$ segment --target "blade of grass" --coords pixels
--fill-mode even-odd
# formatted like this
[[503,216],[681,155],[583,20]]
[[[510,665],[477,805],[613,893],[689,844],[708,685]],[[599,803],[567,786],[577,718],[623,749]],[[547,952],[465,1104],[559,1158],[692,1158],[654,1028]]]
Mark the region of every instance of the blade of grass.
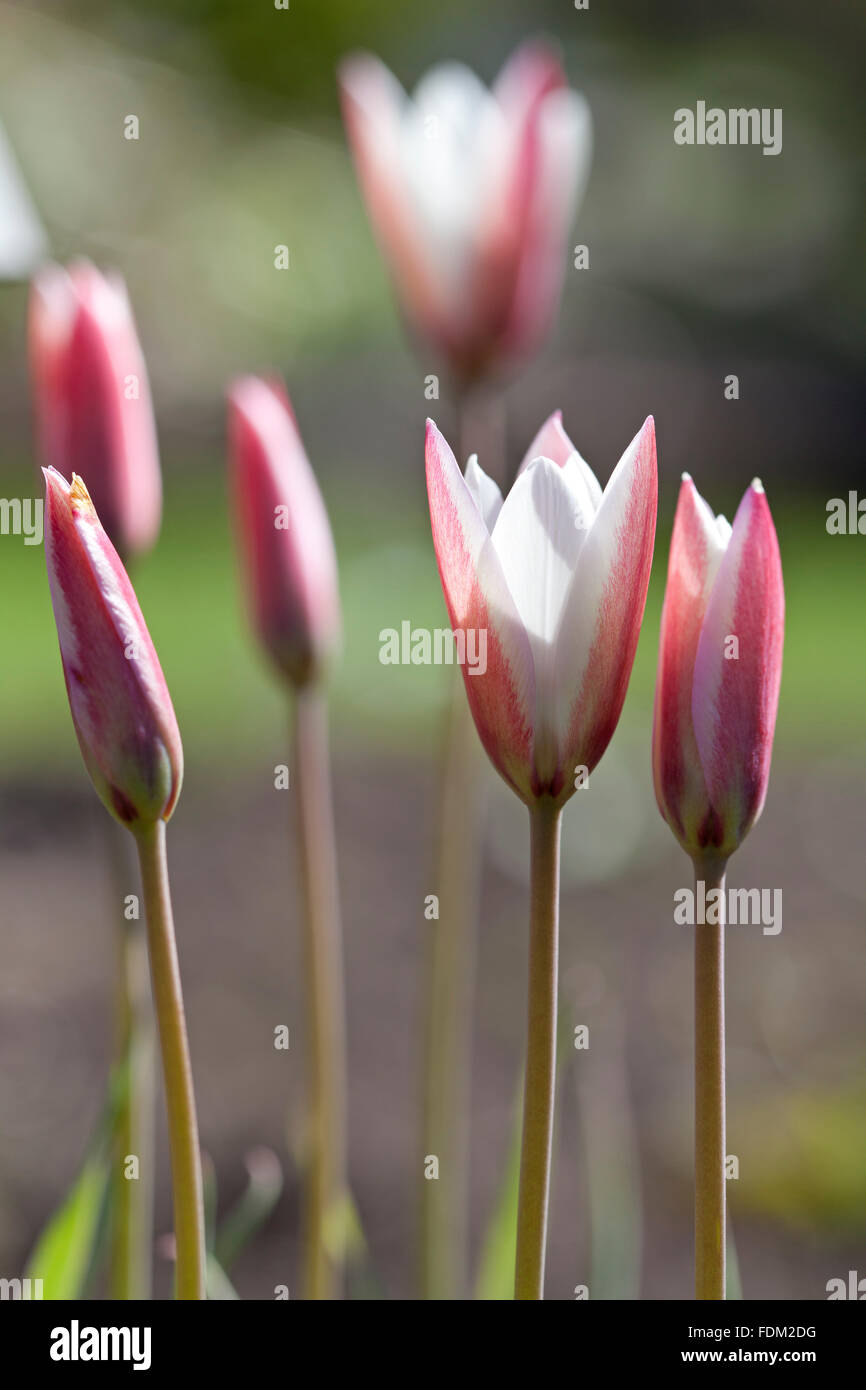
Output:
[[98,1119],[81,1167],[61,1202],[50,1217],[37,1239],[27,1263],[25,1278],[42,1280],[42,1297],[46,1300],[68,1300],[82,1297],[91,1274],[108,1198],[110,1175],[110,1147],[118,1116],[126,1102],[129,1080],[128,1060],[115,1067],[109,1078],[106,1100]]
[[514,1273],[517,1233],[517,1213],[519,1186],[522,1127],[522,1105],[523,1079],[521,1074],[518,1085],[508,1151],[499,1191],[483,1242],[475,1289],[475,1300],[490,1301],[510,1301],[513,1297]]
[[265,1224],[276,1206],[282,1191],[283,1177],[281,1165],[275,1153],[268,1148],[258,1148],[247,1154],[244,1159],[248,1177],[247,1185],[239,1198],[219,1225],[214,1248],[217,1260],[224,1271],[229,1269],[243,1249]]

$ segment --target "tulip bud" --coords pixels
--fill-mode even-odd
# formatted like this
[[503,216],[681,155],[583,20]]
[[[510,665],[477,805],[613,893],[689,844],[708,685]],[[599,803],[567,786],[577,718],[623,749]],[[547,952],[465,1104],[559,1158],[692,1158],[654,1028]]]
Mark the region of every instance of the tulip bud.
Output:
[[250,376],[237,381],[229,391],[229,453],[233,506],[251,622],[274,665],[297,687],[322,675],[339,641],[340,613],[335,549],[325,506],[302,443],[288,398],[279,384]]
[[115,547],[126,558],[148,550],[157,537],[161,516],[161,481],[155,429],[147,374],[125,286],[119,275],[103,276],[90,263],[76,262],[67,269],[48,264],[33,279],[30,306],[30,358],[38,436],[44,463],[68,478],[76,473],[85,479],[101,522]]
[[778,542],[764,490],[756,480],[746,492],[731,527],[723,517],[715,517],[688,475],[684,475],[675,519],[661,629],[653,740],[654,783],[659,808],[685,850],[694,858],[705,855],[725,860],[738,846],[761,813],[766,794],[780,684],[784,627],[784,594]]
[[73,722],[88,772],[105,806],[133,832],[170,818],[178,797],[182,779],[182,746],[172,704],[158,659],[128,576],[102,525],[83,482],[76,475],[70,484],[53,469],[45,469],[46,491],[45,541],[49,583]]

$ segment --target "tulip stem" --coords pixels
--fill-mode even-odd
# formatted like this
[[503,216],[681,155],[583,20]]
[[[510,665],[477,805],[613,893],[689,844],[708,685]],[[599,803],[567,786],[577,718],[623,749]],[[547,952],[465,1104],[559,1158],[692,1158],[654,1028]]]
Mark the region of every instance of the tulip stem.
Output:
[[695,1296],[697,1300],[725,1300],[726,1239],[724,965],[725,899],[725,862],[695,860],[695,883],[704,882],[707,898],[712,890],[719,890],[719,919],[717,923],[696,923],[694,999],[695,1019]]
[[166,861],[165,823],[161,821],[144,827],[136,834],[141,870],[153,997],[162,1057],[171,1161],[176,1252],[176,1298],[180,1300],[205,1300],[205,1244],[202,1173],[194,1093]]
[[306,974],[308,1059],[308,1115],[304,1257],[304,1286],[307,1299],[324,1300],[339,1297],[344,1256],[346,1204],[346,1114],[347,1094],[343,972],[336,851],[332,799],[326,701],[322,689],[314,684],[299,689],[295,705],[295,764],[298,793],[298,831],[305,910],[304,950]]
[[515,1300],[541,1300],[543,1292],[555,1090],[558,960],[559,872],[561,810],[549,797],[541,797],[530,806],[531,854],[531,894],[527,1042],[515,1279]]
[[429,1156],[438,1158],[438,1178],[421,1181],[421,1287],[424,1300],[455,1300],[465,1296],[468,1189],[468,1127],[472,1018],[480,877],[479,821],[482,813],[482,788],[479,763],[480,746],[459,676],[452,687],[437,816],[436,881],[440,915],[427,926],[427,1008],[423,1085],[424,1107],[421,1159],[425,1168]]
[[[126,919],[121,908],[129,892],[133,873],[128,835],[113,819],[103,818],[107,830],[112,886],[112,911],[116,921],[116,1066],[126,1068],[124,1089],[120,1100],[114,1130],[111,1230],[110,1290],[113,1300],[146,1300],[151,1298],[154,1150],[155,1043],[148,974],[147,946],[144,922]],[[138,1158],[138,1177],[130,1177],[125,1169],[129,1156]]]

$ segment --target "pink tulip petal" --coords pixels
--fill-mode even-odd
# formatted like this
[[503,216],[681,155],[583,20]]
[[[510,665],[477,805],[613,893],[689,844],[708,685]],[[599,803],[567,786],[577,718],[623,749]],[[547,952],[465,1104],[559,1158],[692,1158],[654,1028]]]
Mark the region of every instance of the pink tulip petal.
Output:
[[608,483],[594,521],[580,552],[556,640],[556,720],[559,731],[561,786],[572,778],[574,765],[585,765],[590,771],[598,763],[616,727],[624,701],[641,626],[652,561],[657,509],[657,475],[654,424],[650,416],[621,458]]
[[47,463],[63,474],[78,473],[84,480],[102,524],[118,548],[127,556],[144,552],[154,544],[161,521],[162,492],[159,459],[148,377],[125,286],[119,276],[103,276],[88,262],[74,262],[67,272],[56,266],[45,266],[33,280],[30,310],[30,352],[40,449]]
[[557,307],[568,262],[568,234],[588,177],[592,153],[592,124],[588,104],[579,94],[567,91],[554,91],[542,102],[536,118],[537,129],[531,140],[527,157],[531,171],[528,178],[520,256],[502,351],[523,356],[535,350],[550,328]]
[[[760,814],[766,794],[781,676],[784,623],[784,593],[778,543],[765,493],[757,482],[746,492],[735,517],[731,538],[713,583],[697,647],[691,708],[696,742],[712,806],[726,829],[726,842],[737,845]],[[738,656],[726,658],[726,650],[734,651],[729,639],[737,638]]]
[[408,97],[388,69],[372,55],[360,53],[347,58],[340,66],[339,81],[344,120],[359,180],[374,231],[399,292],[404,310],[415,325],[441,345],[449,345],[453,331],[442,312],[441,283],[403,177],[402,126]]
[[725,549],[714,516],[687,474],[682,480],[672,536],[661,628],[656,686],[653,743],[654,784],[659,808],[686,849],[719,843],[721,826],[711,811],[692,724],[692,693],[695,658],[708,598]]
[[518,476],[538,457],[547,457],[562,467],[571,455],[576,451],[562,424],[562,412],[558,409],[546,420],[535,436],[525,454],[518,471]]
[[555,48],[544,41],[530,40],[521,45],[506,61],[493,86],[493,94],[508,118],[519,128],[539,102],[552,91],[565,88],[566,79],[559,54]]
[[602,489],[593,471],[582,457],[563,428],[561,411],[556,411],[548,419],[538,432],[526,453],[518,471],[518,477],[538,457],[550,458],[562,468],[574,491],[581,499],[583,508],[593,517],[602,499]]
[[533,725],[535,704],[533,665],[529,642],[482,516],[462,476],[451,449],[432,421],[428,421],[425,447],[427,482],[434,546],[452,630],[487,632],[487,672],[471,675],[464,665],[463,674],[469,703],[482,743],[498,771],[521,796],[531,795]]
[[339,640],[340,618],[336,557],[330,525],[318,485],[308,460],[283,386],[250,376],[237,381],[229,391],[230,456],[233,499],[251,619],[263,645],[279,669],[297,685],[321,674]]
[[46,561],[66,683],[75,728],[86,764],[99,795],[113,814],[131,827],[169,818],[179,795],[183,763],[180,736],[162,670],[129,579],[80,479],[70,484],[52,469],[46,469]]

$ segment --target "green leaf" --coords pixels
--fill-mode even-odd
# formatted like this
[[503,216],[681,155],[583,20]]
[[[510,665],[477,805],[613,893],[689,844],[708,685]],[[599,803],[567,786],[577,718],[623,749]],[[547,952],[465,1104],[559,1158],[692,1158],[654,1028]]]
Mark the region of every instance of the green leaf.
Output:
[[323,1226],[323,1242],[332,1259],[340,1263],[358,1261],[366,1252],[366,1242],[358,1211],[351,1194],[347,1189],[340,1198],[332,1203],[325,1215]]
[[475,1292],[476,1299],[486,1301],[505,1301],[513,1299],[517,1235],[517,1224],[522,1128],[522,1099],[523,1083],[521,1078],[518,1087],[518,1096],[514,1109],[514,1118],[507,1159],[499,1192],[484,1239]]
[[729,1213],[727,1225],[726,1260],[726,1301],[741,1301],[743,1297],[740,1270],[732,1222]]
[[82,1297],[108,1186],[108,1164],[103,1156],[87,1158],[72,1188],[39,1237],[27,1265],[26,1278],[42,1280],[42,1297],[47,1300],[70,1300]]
[[109,1189],[111,1144],[117,1117],[128,1096],[129,1069],[128,1058],[113,1068],[108,1078],[105,1102],[97,1120],[80,1171],[62,1202],[49,1219],[38,1238],[27,1264],[27,1278],[42,1280],[42,1297],[46,1300],[69,1300],[83,1297],[93,1268],[104,1225]]
[[239,1300],[239,1296],[224,1270],[214,1255],[208,1253],[206,1261],[206,1292],[208,1301],[232,1301]]
[[278,1158],[272,1150],[262,1147],[249,1152],[244,1159],[248,1180],[246,1188],[220,1224],[216,1236],[214,1248],[217,1259],[224,1270],[229,1269],[242,1250],[264,1225],[278,1202],[283,1186],[282,1169]]

